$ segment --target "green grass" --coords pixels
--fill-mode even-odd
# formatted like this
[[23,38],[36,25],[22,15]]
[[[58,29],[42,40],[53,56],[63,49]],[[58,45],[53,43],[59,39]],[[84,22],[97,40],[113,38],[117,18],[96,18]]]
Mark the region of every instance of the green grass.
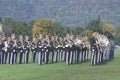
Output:
[[74,64],[70,66],[66,66],[64,62],[61,63],[51,64],[38,65],[37,63],[33,64],[34,63],[24,64],[17,64],[13,65],[7,64],[1,64],[0,67],[0,80],[119,80],[120,78],[120,50],[118,49],[116,49],[115,54],[115,59],[111,61],[106,64],[95,66],[90,66],[90,61],[83,63],[78,64]]

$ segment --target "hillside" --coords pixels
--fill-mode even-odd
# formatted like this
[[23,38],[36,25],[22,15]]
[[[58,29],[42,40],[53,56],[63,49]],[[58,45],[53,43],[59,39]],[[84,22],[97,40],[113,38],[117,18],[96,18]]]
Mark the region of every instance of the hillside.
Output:
[[97,16],[100,14],[102,18],[105,22],[110,23],[115,25],[119,25],[120,19],[120,1],[118,0],[0,0],[0,16],[4,17],[8,16],[18,20],[27,21],[25,22],[31,21],[37,18],[49,18],[53,20],[53,21],[57,21],[63,24],[64,25],[68,26],[72,26],[87,25],[91,19],[97,19]]

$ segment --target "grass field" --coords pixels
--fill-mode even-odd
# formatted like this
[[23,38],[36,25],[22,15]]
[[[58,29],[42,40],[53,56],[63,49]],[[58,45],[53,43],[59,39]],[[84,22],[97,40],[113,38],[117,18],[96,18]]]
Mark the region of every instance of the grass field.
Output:
[[24,64],[17,64],[13,65],[5,64],[0,65],[0,80],[120,80],[120,49],[116,49],[115,52],[115,59],[111,61],[106,64],[95,66],[90,66],[90,61],[83,63],[78,64],[74,64],[70,66],[66,66],[64,62],[62,63],[50,64],[38,65],[37,63],[33,64],[34,63]]

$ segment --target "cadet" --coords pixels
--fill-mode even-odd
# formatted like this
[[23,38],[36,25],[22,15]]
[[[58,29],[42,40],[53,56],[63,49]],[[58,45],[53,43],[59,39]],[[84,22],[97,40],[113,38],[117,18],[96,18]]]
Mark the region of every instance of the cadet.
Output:
[[24,47],[24,63],[28,63],[29,55],[30,49],[30,45],[29,36],[25,36]]
[[81,62],[82,60],[81,45],[82,41],[81,41],[80,37],[77,37],[75,40],[75,49],[76,47],[74,54],[75,52],[75,63]]
[[49,55],[49,59],[50,63],[53,63],[54,55],[54,36],[51,36],[50,40],[50,44]]
[[65,57],[65,61],[66,65],[69,65],[70,63],[70,49],[71,43],[69,38],[69,34],[67,34],[66,37],[65,42],[64,40],[65,44],[65,52],[66,56]]
[[82,43],[83,47],[82,45],[82,52],[83,50],[82,54],[83,52],[83,58],[82,56],[83,60],[83,61],[87,61],[88,59],[88,49],[89,43],[87,41],[87,37],[83,37]]
[[73,59],[76,46],[75,48],[74,38],[73,40],[74,36],[72,35],[69,36],[70,44],[70,58],[69,63],[72,64],[73,63]]
[[22,63],[23,51],[23,45],[24,47],[23,42],[23,37],[21,36],[19,36],[19,41],[18,39],[17,44],[18,56],[18,63],[21,64]]
[[58,40],[60,41],[58,41],[59,43],[58,50],[59,48],[59,61],[61,62],[63,58],[63,40],[60,36]]
[[8,48],[7,49],[8,54],[7,59],[8,60],[7,63],[10,64],[10,59],[11,55],[10,44],[11,38],[9,36],[7,39]]
[[85,58],[87,62],[88,58],[90,45],[88,41],[88,37],[85,38],[85,42],[86,54],[86,58]]
[[17,46],[15,38],[15,34],[12,34],[11,36],[11,40],[9,44],[10,48],[10,64],[14,64],[15,63],[16,55],[15,57],[16,51],[16,46]]
[[7,60],[8,50],[8,43],[7,38],[5,38],[4,43],[4,62],[5,64]]
[[32,57],[32,62],[35,63],[37,50],[37,40],[34,36],[31,44]]
[[3,52],[4,48],[4,44],[1,34],[0,36],[0,63],[3,64],[4,55]]
[[42,42],[42,38],[43,40],[42,34],[40,34],[38,40],[37,45],[38,57],[38,64],[42,65],[40,64],[42,64],[42,47],[43,49]]
[[49,53],[49,49],[50,45],[49,41],[49,37],[50,36],[46,35],[43,41],[44,53],[44,63],[47,64],[48,63]]
[[55,36],[55,39],[53,43],[54,47],[54,62],[57,62],[58,60],[58,47],[59,43],[58,40],[58,36]]
[[96,65],[97,61],[96,63],[97,58],[96,60],[97,56],[97,51],[98,53],[97,49],[96,36],[97,35],[95,31],[93,34],[92,32],[92,38],[90,40],[91,52],[91,65]]

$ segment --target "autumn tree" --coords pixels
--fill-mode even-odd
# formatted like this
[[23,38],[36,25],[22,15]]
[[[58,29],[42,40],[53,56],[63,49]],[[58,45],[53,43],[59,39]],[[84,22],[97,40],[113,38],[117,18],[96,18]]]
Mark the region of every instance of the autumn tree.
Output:
[[92,31],[88,29],[87,29],[80,33],[81,36],[86,37],[91,37],[93,31]]
[[102,33],[108,35],[109,37],[109,35],[113,37],[114,35],[115,37],[115,30],[116,30],[114,26],[111,24],[109,24],[102,22],[99,24],[102,30]]
[[52,21],[48,19],[42,18],[35,20],[33,24],[32,30],[33,36],[38,36],[40,32],[41,33],[44,34],[48,34],[49,33],[51,28],[50,27],[51,23],[52,25]]

